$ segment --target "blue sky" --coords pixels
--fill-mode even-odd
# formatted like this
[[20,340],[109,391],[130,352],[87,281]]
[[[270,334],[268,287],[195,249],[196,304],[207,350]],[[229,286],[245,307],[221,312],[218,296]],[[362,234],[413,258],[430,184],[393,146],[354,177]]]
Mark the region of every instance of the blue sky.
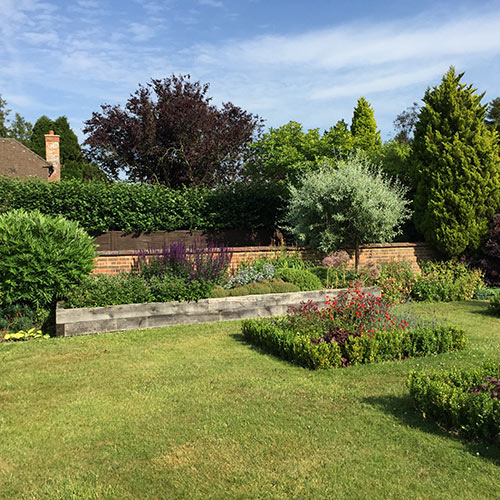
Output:
[[44,113],[53,118],[65,114],[80,137],[83,122],[104,103],[124,103],[139,83],[180,73],[190,73],[193,79],[211,83],[210,94],[217,104],[229,101],[264,118],[267,126],[279,126],[291,120],[299,121],[307,128],[327,129],[341,118],[350,122],[354,105],[361,95],[371,102],[384,141],[393,135],[392,122],[398,113],[422,97],[427,86],[437,84],[450,65],[466,73],[464,81],[486,92],[486,102],[500,95],[500,1],[465,0],[421,1],[230,0],[0,0],[0,93],[13,109],[32,122]]

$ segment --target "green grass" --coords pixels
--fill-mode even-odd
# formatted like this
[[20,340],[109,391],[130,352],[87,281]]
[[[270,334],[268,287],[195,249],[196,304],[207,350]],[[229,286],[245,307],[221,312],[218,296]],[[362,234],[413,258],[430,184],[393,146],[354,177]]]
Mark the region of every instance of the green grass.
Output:
[[500,494],[500,449],[484,443],[470,442],[445,433],[413,411],[405,383],[409,370],[469,365],[500,356],[500,320],[486,314],[487,302],[416,305],[418,311],[434,310],[468,331],[471,341],[467,350],[438,356],[325,371],[310,371],[261,353],[242,341],[238,322],[167,328],[153,330],[0,345],[0,498],[17,499],[250,499],[400,499],[494,499]]

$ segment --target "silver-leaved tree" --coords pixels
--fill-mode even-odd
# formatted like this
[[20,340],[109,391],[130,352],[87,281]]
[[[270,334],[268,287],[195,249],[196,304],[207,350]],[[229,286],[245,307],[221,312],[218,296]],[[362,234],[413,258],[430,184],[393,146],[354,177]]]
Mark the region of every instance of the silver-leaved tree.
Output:
[[406,188],[396,180],[390,178],[363,156],[354,154],[340,161],[326,160],[320,164],[318,170],[302,178],[300,187],[292,187],[289,208],[286,218],[288,228],[301,242],[308,244],[328,254],[343,245],[355,249],[355,266],[357,272],[359,265],[359,249],[362,244],[377,242],[390,242],[399,233],[402,223],[411,216],[409,201],[405,198]]

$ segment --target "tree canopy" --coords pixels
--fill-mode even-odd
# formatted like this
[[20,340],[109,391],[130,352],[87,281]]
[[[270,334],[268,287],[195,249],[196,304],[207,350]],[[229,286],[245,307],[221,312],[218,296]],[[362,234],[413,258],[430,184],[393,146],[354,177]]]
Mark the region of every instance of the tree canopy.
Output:
[[353,137],[355,148],[365,151],[369,151],[379,147],[382,143],[380,133],[377,129],[377,126],[374,115],[374,111],[369,103],[364,97],[360,97],[354,110],[351,126],[351,133]]
[[380,171],[372,166],[366,157],[357,154],[338,161],[334,165],[330,159],[321,162],[317,170],[304,176],[299,187],[292,187],[288,212],[286,218],[290,230],[301,242],[310,244],[323,252],[328,253],[338,249],[340,245],[347,245],[355,248],[357,270],[359,259],[359,246],[365,243],[390,241],[398,234],[401,223],[410,217],[409,202],[405,198],[406,189],[397,181],[392,180]]
[[432,242],[445,256],[457,256],[468,250],[476,250],[488,229],[489,222],[500,204],[500,161],[496,134],[487,129],[485,124],[486,106],[480,103],[484,94],[478,94],[472,86],[461,83],[463,73],[457,74],[452,66],[443,77],[440,85],[427,90],[423,99],[424,105],[421,110],[415,128],[412,157],[414,182],[416,186],[415,205],[415,220],[417,227],[424,235],[427,241]]
[[107,173],[114,178],[124,172],[131,181],[158,182],[174,188],[191,185],[217,186],[227,184],[239,178],[244,163],[250,152],[248,145],[260,131],[262,123],[259,117],[245,111],[231,103],[225,103],[218,109],[208,96],[209,85],[191,81],[189,75],[173,76],[162,80],[154,79],[131,95],[124,107],[119,106],[103,105],[101,112],[95,112],[85,124],[84,133],[88,135],[85,144],[89,149],[89,156]]

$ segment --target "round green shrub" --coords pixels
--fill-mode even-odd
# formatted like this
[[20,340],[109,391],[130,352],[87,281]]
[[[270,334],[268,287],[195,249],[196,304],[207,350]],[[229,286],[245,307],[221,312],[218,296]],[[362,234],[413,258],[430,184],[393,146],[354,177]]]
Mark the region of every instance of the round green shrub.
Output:
[[300,288],[296,285],[292,283],[286,282],[280,279],[274,279],[270,281],[271,292],[274,293],[284,293],[295,292],[300,291]]
[[53,300],[61,299],[70,290],[92,272],[96,252],[91,238],[77,223],[69,221],[60,216],[53,217],[44,215],[37,211],[29,212],[22,210],[15,210],[0,215],[0,295],[5,304],[23,303],[41,307],[51,304]]
[[267,294],[271,293],[271,287],[269,281],[265,280],[258,282],[250,283],[246,286],[248,289],[250,294],[252,295],[263,294]]
[[229,297],[230,295],[230,291],[232,290],[222,288],[222,286],[216,285],[212,290],[211,295],[210,293],[210,298],[222,298]]
[[279,270],[275,275],[275,277],[281,279],[286,282],[295,284],[297,286],[303,291],[317,290],[323,288],[321,281],[317,276],[308,270],[288,268],[284,268]]

